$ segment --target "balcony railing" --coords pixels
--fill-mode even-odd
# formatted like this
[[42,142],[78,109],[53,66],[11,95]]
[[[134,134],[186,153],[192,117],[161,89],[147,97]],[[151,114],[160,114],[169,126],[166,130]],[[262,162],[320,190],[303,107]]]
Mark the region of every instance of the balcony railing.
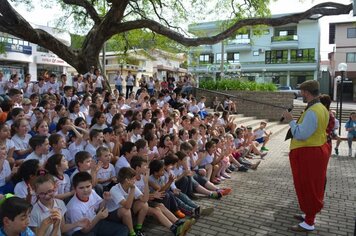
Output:
[[284,36],[272,36],[271,39],[272,42],[290,41],[298,41],[298,36],[296,35],[288,35]]

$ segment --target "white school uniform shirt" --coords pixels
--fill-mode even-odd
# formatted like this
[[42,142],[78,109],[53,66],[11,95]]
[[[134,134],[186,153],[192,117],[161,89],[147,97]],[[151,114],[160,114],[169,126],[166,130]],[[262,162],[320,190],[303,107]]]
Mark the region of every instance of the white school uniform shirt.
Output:
[[[84,150],[84,149],[87,144],[87,142],[83,140],[80,144],[77,145],[75,142],[73,142],[69,145],[68,150],[71,155],[71,159],[72,161],[75,157],[75,154],[80,151]],[[68,158],[67,160],[69,161]]]
[[6,139],[6,145],[5,143],[6,147],[6,152],[8,155],[9,150],[15,147],[15,146],[14,142],[10,139]]
[[[27,87],[26,92],[24,92],[24,96],[25,98],[29,98],[33,93],[34,85],[35,84],[31,82],[29,83],[28,83]],[[26,83],[23,83],[22,87],[23,91],[25,91],[25,89]]]
[[80,108],[80,112],[81,112],[85,115],[85,119],[87,115],[88,117],[89,113],[89,106],[87,107],[83,105],[81,105]]
[[205,111],[205,103],[201,102],[200,102],[196,105],[199,107],[200,111]]
[[127,77],[126,80],[127,80],[126,83],[127,86],[134,86],[134,82],[135,80],[133,76],[131,75]]
[[[71,153],[68,149],[63,148],[62,150],[61,148],[61,153],[64,157],[65,155],[66,160],[69,162],[75,159],[74,158],[75,153]],[[53,150],[49,152],[47,156],[48,156],[48,158],[55,154],[54,151],[55,150]]]
[[179,175],[183,174],[184,171],[183,166],[179,166],[178,169],[176,166],[172,171],[175,176],[179,176]]
[[[112,212],[122,207],[123,206],[119,203],[123,200],[126,200],[128,197],[129,193],[125,191],[122,187],[120,183],[119,183],[114,186],[110,189],[111,198],[107,203],[107,207],[109,212]],[[142,192],[137,188],[139,187],[135,186],[134,199],[138,199],[142,194]]]
[[55,194],[63,194],[69,192],[70,192],[71,188],[71,184],[69,176],[66,174],[64,174],[62,179],[56,176],[53,176],[55,182],[57,187],[57,193]]
[[11,169],[8,161],[6,160],[4,160],[3,164],[3,168],[1,172],[0,173],[0,187],[4,186],[6,183],[6,178],[11,175]]
[[[192,169],[192,164],[194,160],[194,163],[196,163],[196,161],[197,161],[199,157],[197,152],[192,153],[194,154],[189,158],[190,162],[189,160],[188,163],[189,169]],[[199,168],[200,167],[196,166],[193,168],[193,170],[198,170]]]
[[71,113],[69,114],[69,118],[74,122],[76,118],[81,117],[84,119],[87,117],[83,114],[85,113],[80,112],[78,113]]
[[1,81],[0,82],[0,94],[5,94],[5,89],[4,89],[6,84],[9,82],[3,77]]
[[[27,190],[28,186],[23,180],[15,185],[14,192],[15,195],[21,198],[26,199],[28,192]],[[36,203],[37,199],[36,192],[35,194],[34,190],[31,190],[31,203],[32,205]]]
[[[91,221],[95,218],[97,210],[98,210],[101,202],[103,201],[101,197],[93,190],[92,191],[88,201],[84,202],[78,199],[79,198],[75,195],[74,195],[67,205],[66,220],[67,223],[71,224],[77,222],[82,219],[85,218],[89,219]],[[69,235],[71,235],[75,232],[82,229],[82,227],[76,227],[69,232]]]
[[95,82],[95,88],[103,88],[103,83],[104,79],[100,74],[99,76],[94,78]]
[[262,138],[264,136],[264,132],[266,132],[262,129],[259,129],[254,132],[255,138],[256,139]]
[[[51,215],[51,209],[49,209],[39,201],[37,201],[33,206],[30,216],[30,222],[29,226],[39,228],[41,224],[45,219]],[[59,210],[62,217],[64,217],[65,213],[66,213],[67,209],[63,201],[59,199],[54,198],[54,202],[53,209],[55,209]],[[46,236],[50,236],[53,229],[53,224],[51,224],[46,231],[44,235]],[[57,235],[60,236],[62,235],[60,229]]]
[[189,112],[193,113],[194,114],[198,113],[200,110],[198,106],[199,105],[190,105],[189,108]]
[[145,188],[144,176],[142,175],[140,175],[140,180],[136,180],[135,182],[135,186],[143,193]]
[[99,147],[94,147],[89,141],[88,144],[85,146],[84,151],[86,151],[90,153],[95,160],[96,157],[96,149],[100,147],[98,146]]
[[61,130],[56,133],[60,135],[66,140],[67,144],[69,142],[69,138],[68,135],[64,134],[62,131],[62,130]]
[[29,145],[29,141],[31,137],[31,135],[30,134],[26,134],[25,137],[20,137],[16,134],[12,137],[11,141],[12,140],[15,146],[15,150],[17,151],[18,150],[24,150],[29,148],[30,147]]
[[[115,168],[110,162],[107,168],[101,167],[97,173],[97,179],[107,179],[116,176]],[[105,186],[109,185],[111,181],[107,181],[109,182],[100,183],[104,186]]]
[[74,87],[77,88],[77,92],[85,92],[85,87],[86,87],[84,82],[80,82],[76,81],[75,83],[74,81]]
[[118,161],[116,162],[115,167],[116,174],[118,174],[120,169],[124,167],[130,167],[130,164],[124,156],[120,156],[122,157],[119,157]]
[[24,161],[33,160],[33,159],[38,160],[41,166],[43,166],[47,160],[48,159],[48,155],[47,154],[37,155],[34,151],[30,153],[24,160]]
[[115,81],[115,85],[120,86],[122,86],[123,77],[120,75],[116,75],[114,79]]
[[208,164],[211,164],[213,162],[214,158],[214,154],[210,155],[211,154],[207,154],[207,155],[201,162],[200,166],[204,166]]
[[138,140],[143,138],[141,136],[140,134],[132,134],[131,138],[130,139],[131,142],[134,143]]
[[45,84],[45,88],[46,92],[49,91],[49,93],[54,94],[58,94],[59,92],[59,84],[55,82],[55,83],[48,82]]
[[[164,171],[164,176],[166,181],[167,180],[168,182],[169,178],[169,175],[172,174],[173,176],[177,176],[172,172],[174,171],[166,172],[168,171]],[[170,186],[170,187],[173,192],[174,189],[178,189],[177,188],[174,181],[173,181],[171,185]]]

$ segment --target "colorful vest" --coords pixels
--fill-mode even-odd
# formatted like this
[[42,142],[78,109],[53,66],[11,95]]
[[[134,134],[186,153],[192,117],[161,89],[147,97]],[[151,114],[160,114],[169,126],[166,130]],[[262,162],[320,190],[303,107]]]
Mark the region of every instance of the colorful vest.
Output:
[[[317,104],[312,105],[307,111],[312,111],[316,114],[317,122],[317,127],[315,131],[310,137],[305,140],[299,140],[292,138],[290,146],[291,151],[292,150],[297,148],[306,147],[311,147],[320,146],[324,144],[327,140],[327,136],[326,131],[328,125],[329,119],[329,113],[325,107],[325,106],[320,103],[315,103]],[[301,116],[297,122],[297,124],[301,124],[306,114],[306,110]]]

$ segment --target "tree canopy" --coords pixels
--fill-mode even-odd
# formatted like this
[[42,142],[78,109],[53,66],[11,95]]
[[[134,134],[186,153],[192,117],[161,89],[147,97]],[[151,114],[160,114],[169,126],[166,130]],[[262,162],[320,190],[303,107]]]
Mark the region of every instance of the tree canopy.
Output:
[[[261,25],[278,26],[290,23],[296,23],[304,19],[333,15],[348,14],[352,9],[352,4],[346,5],[331,2],[321,3],[304,12],[275,17],[270,17],[268,8],[269,0],[246,0],[242,1],[228,0],[207,1],[201,0],[79,0],[44,0],[47,1],[59,3],[63,10],[67,14],[64,18],[73,20],[76,26],[89,29],[83,40],[78,41],[79,47],[75,48],[67,46],[50,34],[43,30],[35,28],[19,14],[13,6],[15,4],[31,4],[31,0],[0,0],[0,31],[10,34],[49,49],[75,68],[79,72],[84,73],[93,65],[99,65],[99,54],[105,42],[115,36],[120,40],[125,40],[125,34],[136,34],[138,38],[148,46],[153,42],[151,37],[146,37],[142,32],[150,31],[156,34],[158,39],[163,36],[185,46],[196,46],[204,44],[213,44],[232,36],[235,32],[243,27]],[[201,17],[212,14],[223,16],[229,19],[227,27],[221,32],[213,36],[192,37],[178,26],[192,18],[196,15]],[[201,20],[197,17],[196,21]]]

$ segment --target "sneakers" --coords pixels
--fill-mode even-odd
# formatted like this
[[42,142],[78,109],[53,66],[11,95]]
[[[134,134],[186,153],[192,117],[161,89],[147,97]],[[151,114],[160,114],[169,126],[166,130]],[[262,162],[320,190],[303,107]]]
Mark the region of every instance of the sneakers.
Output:
[[222,195],[223,196],[221,192],[212,192],[209,196],[209,198],[214,199],[218,199],[216,200],[221,199]]
[[174,213],[176,217],[181,219],[184,218],[185,218],[185,214],[179,210],[178,210]]
[[339,151],[338,148],[333,149],[335,150],[335,154],[338,155],[339,155]]
[[182,236],[186,235],[186,233],[190,230],[192,225],[196,222],[194,218],[190,219],[188,219],[183,222],[183,223],[178,220],[178,221],[171,226],[171,230],[175,236]]
[[217,190],[218,192],[222,194],[222,196],[225,196],[231,193],[232,191],[232,189],[230,188],[225,188]]
[[135,230],[136,236],[145,236],[145,234],[140,230]]
[[231,171],[235,171],[236,169],[237,168],[233,165],[231,165],[227,168]]
[[263,146],[262,148],[261,146],[261,151],[269,151],[269,149]]
[[352,155],[352,150],[353,149],[349,148],[349,155],[347,156],[351,157]]
[[225,173],[221,175],[223,176],[221,177],[224,177],[226,179],[231,179],[231,176],[230,176]]
[[249,171],[247,170],[249,169],[244,166],[240,166],[238,169],[238,171],[245,172]]
[[193,193],[188,196],[191,200],[197,200],[200,198],[195,194]]

